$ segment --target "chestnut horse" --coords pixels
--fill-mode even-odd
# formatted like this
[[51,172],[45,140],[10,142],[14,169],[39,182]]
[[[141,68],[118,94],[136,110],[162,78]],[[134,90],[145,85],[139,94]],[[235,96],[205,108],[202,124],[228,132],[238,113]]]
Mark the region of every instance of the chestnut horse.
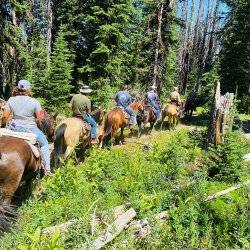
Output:
[[[125,127],[127,127],[129,123],[129,119],[126,117],[126,113],[121,108],[117,107],[114,107],[107,115],[104,125],[104,129],[103,133],[99,137],[99,147],[102,148],[103,144],[103,140],[109,135],[111,135],[111,146],[113,146],[113,142],[117,133],[118,130],[121,129],[120,140],[121,143],[124,138],[124,135],[123,135]],[[138,101],[135,101],[130,104],[130,106],[135,113],[139,111],[143,110],[143,103]]]
[[139,130],[138,131],[138,137],[141,137],[143,131],[143,127],[144,129],[149,122],[150,124],[150,131],[148,132],[152,132],[152,131],[157,120],[157,116],[156,113],[153,108],[149,105],[145,105],[142,110],[138,112],[137,117],[136,117]]
[[[60,158],[66,160],[80,143],[81,149],[85,149],[88,146],[90,146],[90,126],[85,123],[81,118],[72,117],[65,119],[60,123],[56,129],[55,133],[54,150],[55,166],[58,166]],[[105,115],[105,111],[100,108],[96,109],[98,110],[92,112],[91,114],[99,126],[103,120]]]
[[41,169],[41,158],[37,159],[34,155],[30,147],[27,142],[21,139],[7,136],[2,136],[0,139],[0,189],[2,201],[6,204],[10,204],[14,195],[14,194],[20,185],[21,182],[30,180],[34,175],[36,173]]
[[179,116],[179,111],[177,105],[172,103],[169,103],[163,108],[162,113],[161,128],[162,130],[163,123],[166,116],[168,117],[169,129],[175,129],[176,126],[178,122]]

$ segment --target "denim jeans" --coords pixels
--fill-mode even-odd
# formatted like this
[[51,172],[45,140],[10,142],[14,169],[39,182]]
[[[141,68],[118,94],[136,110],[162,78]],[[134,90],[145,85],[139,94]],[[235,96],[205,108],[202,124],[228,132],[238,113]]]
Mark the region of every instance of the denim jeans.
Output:
[[124,111],[129,114],[130,118],[129,116],[129,125],[132,126],[134,125],[135,119],[135,114],[133,110],[128,106],[124,108]]
[[150,105],[154,108],[156,113],[157,119],[158,121],[160,119],[161,111],[161,109],[159,105],[153,102],[151,102]]
[[36,127],[32,128],[26,128],[19,126],[15,126],[10,125],[8,128],[14,131],[19,132],[31,132],[35,134],[37,138],[37,141],[41,148],[42,153],[45,161],[45,169],[46,171],[50,171],[50,160],[49,145],[46,137],[40,129]]
[[83,116],[85,121],[91,126],[91,137],[92,139],[96,139],[97,135],[97,124],[92,116],[88,114],[84,114],[84,116]]

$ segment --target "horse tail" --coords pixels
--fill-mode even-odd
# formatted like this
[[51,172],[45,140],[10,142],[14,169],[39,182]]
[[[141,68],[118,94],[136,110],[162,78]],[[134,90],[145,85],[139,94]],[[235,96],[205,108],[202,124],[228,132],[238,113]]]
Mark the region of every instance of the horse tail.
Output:
[[104,128],[104,135],[102,136],[107,137],[110,133],[111,135],[112,129],[112,124],[113,123],[109,122],[108,116],[105,121]]
[[9,231],[16,220],[17,216],[17,210],[15,206],[9,204],[5,204],[1,199],[0,201],[0,235],[1,237],[4,233]]
[[65,123],[62,123],[58,128],[56,132],[56,136],[55,138],[54,145],[55,157],[58,158],[62,156],[65,152],[66,148],[66,145],[64,136],[67,126]]

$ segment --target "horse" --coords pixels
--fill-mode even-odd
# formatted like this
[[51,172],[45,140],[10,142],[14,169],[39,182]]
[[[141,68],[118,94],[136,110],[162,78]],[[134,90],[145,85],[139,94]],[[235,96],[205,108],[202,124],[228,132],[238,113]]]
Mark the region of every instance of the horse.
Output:
[[0,127],[1,125],[1,121],[4,108],[5,102],[6,104],[5,100],[4,100],[0,98]]
[[169,103],[164,107],[162,111],[161,128],[162,130],[163,122],[167,115],[168,117],[169,128],[170,130],[175,128],[178,122],[179,118],[179,111],[177,105],[173,103]]
[[90,114],[94,119],[98,125],[101,125],[103,123],[106,113],[106,111],[100,107],[98,107],[98,108],[90,113]]
[[[115,107],[107,114],[104,125],[104,129],[102,135],[99,136],[99,147],[102,148],[103,144],[103,140],[109,135],[111,135],[111,146],[113,146],[113,140],[114,140],[118,130],[121,129],[120,140],[121,138],[120,143],[124,140],[124,135],[123,135],[125,127],[127,127],[129,123],[129,119],[126,117],[126,113],[121,108],[117,107]],[[143,103],[138,101],[135,101],[130,104],[130,106],[135,113],[139,111],[143,110]]]
[[[57,127],[55,133],[54,150],[54,154],[55,166],[58,166],[60,158],[66,160],[71,154],[78,145],[81,144],[81,148],[84,149],[90,145],[91,138],[90,137],[90,126],[83,121],[82,117],[70,117],[72,118],[67,118],[61,121],[61,122]],[[91,113],[91,114],[99,126],[103,122],[105,111],[99,108]]]
[[[0,139],[0,233],[7,231],[11,227],[11,222],[16,216],[16,207],[11,203],[16,202],[21,202],[25,198],[27,198],[27,188],[34,177],[40,174],[42,169],[41,164],[42,161],[40,157],[35,156],[30,146],[25,140],[13,137],[5,136],[1,136]],[[18,189],[22,186],[22,190]]]
[[157,120],[157,116],[155,110],[149,105],[144,105],[143,108],[143,110],[139,111],[136,118],[137,120],[137,124],[139,129],[138,132],[138,137],[141,137],[143,131],[143,127],[144,129],[149,122],[150,124],[150,133],[151,133]]
[[53,141],[55,132],[56,123],[57,115],[59,114],[55,113],[52,113],[50,114],[45,111],[44,112],[44,118],[41,120],[37,121],[38,128],[46,135],[48,140],[51,141]]
[[30,146],[25,140],[13,137],[7,136],[2,136],[0,139],[0,189],[2,201],[5,204],[10,204],[12,200],[15,193],[20,185],[21,182],[26,182],[32,179],[41,169],[41,158],[37,158],[34,154]]
[[194,111],[196,111],[197,107],[205,105],[212,97],[209,89],[199,94],[193,91],[194,92],[191,92],[187,98],[184,109],[184,114],[187,116],[192,117]]

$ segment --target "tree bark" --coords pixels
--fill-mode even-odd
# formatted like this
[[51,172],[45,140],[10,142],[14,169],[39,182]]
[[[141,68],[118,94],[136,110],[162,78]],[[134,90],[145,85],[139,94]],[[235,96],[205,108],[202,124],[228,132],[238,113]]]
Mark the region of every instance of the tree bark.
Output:
[[53,21],[53,17],[52,4],[53,4],[52,0],[48,0],[47,3],[48,22],[47,33],[47,54],[48,52],[47,59],[48,64],[50,60],[51,49],[52,39],[52,33]]
[[157,38],[156,45],[155,58],[154,63],[153,78],[152,83],[153,85],[158,87],[159,89],[159,86],[157,86],[157,79],[159,75],[159,61],[158,63],[159,57],[160,43],[162,40],[162,19],[163,13],[164,3],[165,2],[161,1],[160,9],[158,13],[158,25]]

